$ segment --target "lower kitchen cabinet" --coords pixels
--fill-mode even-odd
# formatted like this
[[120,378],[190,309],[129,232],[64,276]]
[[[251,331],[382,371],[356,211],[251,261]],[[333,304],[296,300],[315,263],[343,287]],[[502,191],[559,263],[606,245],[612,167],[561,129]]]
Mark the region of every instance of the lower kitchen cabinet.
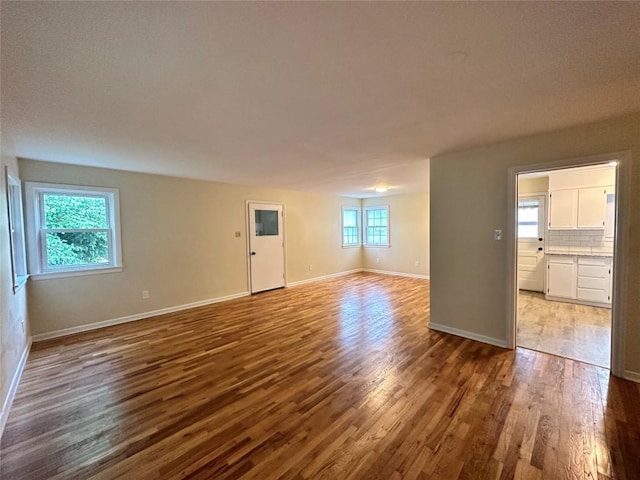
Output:
[[592,257],[578,257],[577,299],[600,303],[611,303],[611,295],[610,288],[611,284],[612,262],[612,258]]
[[548,261],[548,269],[547,296],[576,299],[576,256],[560,256],[552,255]]
[[551,299],[567,300],[579,303],[593,304],[605,306],[611,306],[612,257],[598,257],[567,255],[548,255],[547,268],[547,297]]

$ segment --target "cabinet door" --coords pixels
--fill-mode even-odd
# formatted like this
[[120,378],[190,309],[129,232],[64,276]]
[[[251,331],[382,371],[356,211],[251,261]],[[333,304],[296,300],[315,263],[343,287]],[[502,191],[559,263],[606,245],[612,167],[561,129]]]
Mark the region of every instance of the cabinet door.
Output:
[[600,187],[578,189],[578,198],[577,227],[587,229],[605,229],[607,199],[607,195],[606,188]]
[[568,190],[560,190],[554,191],[549,194],[549,230],[560,229],[575,229],[577,216],[578,202],[578,189],[570,189]]
[[547,293],[549,296],[576,299],[576,272],[575,259],[572,257],[558,257],[548,261],[548,274]]

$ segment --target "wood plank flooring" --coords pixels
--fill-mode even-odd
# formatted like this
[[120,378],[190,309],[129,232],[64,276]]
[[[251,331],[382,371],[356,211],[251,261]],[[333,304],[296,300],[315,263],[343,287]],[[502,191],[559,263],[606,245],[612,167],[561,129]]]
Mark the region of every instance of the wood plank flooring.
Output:
[[563,302],[546,300],[543,293],[519,291],[517,342],[520,346],[577,360],[608,368],[610,364],[611,348],[611,309]]
[[0,446],[2,480],[37,479],[455,479],[640,479],[640,385],[611,377],[605,369],[524,349],[509,351],[427,329],[429,293],[428,281],[362,273],[157,317],[34,344]]

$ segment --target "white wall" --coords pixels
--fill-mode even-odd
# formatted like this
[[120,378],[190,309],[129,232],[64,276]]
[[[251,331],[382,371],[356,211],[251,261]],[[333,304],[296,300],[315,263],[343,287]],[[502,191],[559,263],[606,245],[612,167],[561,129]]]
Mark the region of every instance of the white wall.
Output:
[[[124,271],[120,273],[31,281],[28,285],[31,329],[34,335],[52,332],[143,313],[248,292],[245,200],[260,200],[285,203],[286,267],[287,282],[292,282],[361,268],[361,255],[358,249],[342,249],[341,244],[341,205],[359,205],[360,201],[356,199],[202,181],[34,161],[20,159],[20,173],[23,181],[34,181],[119,188],[120,194],[122,242]],[[150,299],[142,299],[141,290],[149,290]],[[241,238],[234,237],[237,231],[241,232]]]
[[425,193],[418,193],[374,198],[363,199],[363,207],[388,205],[390,224],[390,247],[363,247],[363,267],[367,269],[384,271],[428,277],[429,273],[429,195]]
[[[431,159],[431,212],[431,321],[452,328],[506,342],[507,294],[507,241],[493,241],[493,229],[506,229],[508,205],[508,170],[513,167],[629,150],[634,164],[640,156],[640,113],[599,123],[522,138],[500,144],[437,156]],[[640,269],[634,267],[640,265],[640,168],[632,164],[630,181],[632,190],[628,208],[629,218],[629,240],[626,252],[616,252],[626,256],[630,266],[625,286],[626,297],[622,299],[625,308],[626,350],[624,369],[640,375]]]

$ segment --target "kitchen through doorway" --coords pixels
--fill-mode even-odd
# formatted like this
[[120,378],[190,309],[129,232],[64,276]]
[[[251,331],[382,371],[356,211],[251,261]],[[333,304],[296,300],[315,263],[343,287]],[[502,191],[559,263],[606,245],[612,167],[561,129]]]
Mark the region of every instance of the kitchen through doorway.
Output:
[[530,173],[517,174],[518,201],[516,214],[517,224],[517,285],[516,342],[518,346],[577,360],[610,369],[611,356],[613,260],[615,255],[616,193],[616,162],[609,162],[601,164]]

